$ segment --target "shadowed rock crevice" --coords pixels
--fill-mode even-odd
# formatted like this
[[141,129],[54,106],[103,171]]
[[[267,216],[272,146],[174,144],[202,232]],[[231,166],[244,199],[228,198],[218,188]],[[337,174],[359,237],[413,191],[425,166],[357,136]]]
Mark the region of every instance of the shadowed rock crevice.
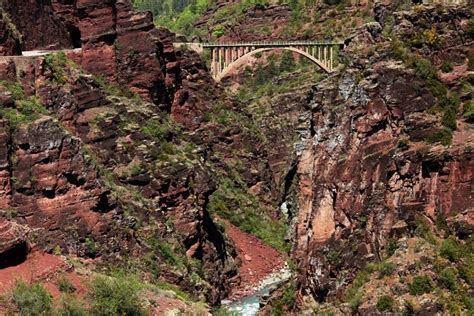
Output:
[[99,195],[98,203],[94,206],[93,210],[94,212],[105,213],[109,212],[114,209],[116,205],[110,198],[110,191],[106,191]]
[[16,244],[12,247],[4,252],[0,253],[0,269],[2,269],[18,265],[26,261],[29,250],[28,244],[24,241]]

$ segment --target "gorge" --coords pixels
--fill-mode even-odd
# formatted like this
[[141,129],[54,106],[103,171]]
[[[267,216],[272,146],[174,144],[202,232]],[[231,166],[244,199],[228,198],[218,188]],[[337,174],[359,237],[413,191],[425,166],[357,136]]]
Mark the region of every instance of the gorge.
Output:
[[[409,315],[468,315],[474,311],[474,199],[474,145],[473,60],[474,19],[469,4],[421,4],[398,1],[212,1],[170,2],[177,8],[148,13],[164,1],[92,0],[3,0],[0,27],[0,284],[0,314],[121,315],[231,314],[221,301],[242,299],[266,278],[286,265],[289,273],[259,301],[259,315],[356,315],[402,313]],[[260,43],[265,42],[309,43],[319,41],[340,43],[328,74],[297,54],[279,49],[257,52],[216,80],[214,69],[230,64],[175,43]],[[244,56],[235,51],[232,61]],[[175,34],[159,23],[184,34]]]

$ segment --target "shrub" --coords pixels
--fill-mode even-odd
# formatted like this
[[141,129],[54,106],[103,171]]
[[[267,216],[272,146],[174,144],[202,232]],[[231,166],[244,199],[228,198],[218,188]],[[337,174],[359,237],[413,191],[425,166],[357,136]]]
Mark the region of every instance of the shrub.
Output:
[[450,236],[450,237],[446,239],[441,243],[440,250],[440,255],[445,258],[453,262],[458,262],[462,255],[462,250],[460,245],[458,241],[455,236]]
[[445,73],[451,72],[453,69],[452,65],[448,62],[446,61],[445,60],[441,66],[441,71]]
[[455,112],[454,108],[449,108],[445,110],[445,111],[442,118],[442,124],[446,127],[452,130],[456,130],[457,126],[456,121],[456,110]]
[[50,312],[52,307],[52,298],[50,294],[41,284],[35,283],[31,285],[27,285],[24,281],[17,281],[13,293],[13,301],[20,311],[20,315],[41,315],[46,314]]
[[212,33],[213,37],[218,38],[219,38],[225,34],[225,30],[223,25],[219,25],[215,27]]
[[391,263],[383,262],[378,265],[378,270],[380,274],[379,273],[379,278],[383,278],[384,277],[389,276],[394,272],[396,267],[395,264]]
[[403,315],[406,316],[412,316],[417,314],[418,313],[417,309],[415,305],[412,301],[406,300],[405,299],[404,306]]
[[67,296],[66,296],[61,299],[60,307],[57,311],[56,315],[61,316],[85,316],[89,315],[87,311],[84,306],[84,302],[79,301],[71,297]]
[[452,132],[449,128],[445,128],[443,129],[438,131],[427,137],[427,141],[431,143],[440,143],[443,145],[447,146],[451,144],[452,142]]
[[398,245],[396,240],[392,239],[391,238],[388,242],[387,247],[387,253],[388,257],[391,257],[395,252],[398,248]]
[[57,284],[60,291],[64,293],[72,293],[76,291],[76,289],[75,287],[67,277],[63,276],[61,276],[58,280]]
[[59,52],[46,55],[44,58],[45,63],[45,67],[51,71],[54,81],[61,83],[66,83],[68,79],[65,69],[67,64],[68,60],[64,52]]
[[360,306],[362,303],[362,298],[361,294],[358,293],[350,300],[349,305],[351,310],[353,314],[357,314],[358,311]]
[[283,293],[279,298],[272,302],[272,308],[270,314],[273,315],[285,315],[284,311],[290,310],[293,308],[296,300],[296,290],[297,292],[296,284],[297,283],[293,282],[288,285],[285,288]]
[[328,5],[337,5],[341,3],[341,0],[324,0],[324,4],[325,3]]
[[474,122],[474,102],[469,102],[465,104],[463,108],[463,117],[469,122]]
[[393,299],[391,296],[387,295],[382,295],[378,300],[376,304],[378,310],[383,312],[384,311],[390,311],[393,305]]
[[138,293],[140,286],[136,280],[124,278],[123,277],[113,278],[101,276],[93,280],[90,287],[91,309],[91,313],[98,316],[105,315],[147,315],[146,311],[143,307]]
[[434,290],[434,285],[432,280],[429,276],[423,275],[418,275],[420,276],[415,276],[412,281],[408,285],[409,290],[410,294],[415,295],[420,295],[425,293],[429,293]]
[[473,18],[472,16],[466,24],[465,29],[464,29],[467,35],[471,37],[474,37],[474,16]]
[[46,109],[42,105],[35,96],[27,96],[24,92],[23,87],[18,82],[4,81],[0,81],[0,85],[10,92],[15,102],[15,108],[10,108],[0,107],[0,116],[7,120],[10,129],[12,130],[16,129],[19,125],[36,120],[39,116],[39,114],[43,114],[47,113]]
[[439,278],[443,286],[448,289],[453,290],[455,289],[457,281],[457,270],[454,268],[450,267],[446,267],[446,268],[442,270],[439,276]]

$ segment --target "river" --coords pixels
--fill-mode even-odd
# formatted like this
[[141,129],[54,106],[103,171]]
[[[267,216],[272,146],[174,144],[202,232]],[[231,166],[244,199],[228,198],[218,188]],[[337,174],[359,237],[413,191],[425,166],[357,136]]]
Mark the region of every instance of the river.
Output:
[[222,301],[222,305],[226,306],[229,311],[235,312],[243,316],[252,316],[256,315],[260,307],[260,302],[262,298],[269,295],[270,291],[289,279],[291,275],[291,271],[286,264],[282,269],[276,272],[269,275],[259,283],[259,285],[255,287],[255,292],[251,295],[243,297],[239,300],[233,301],[226,300]]

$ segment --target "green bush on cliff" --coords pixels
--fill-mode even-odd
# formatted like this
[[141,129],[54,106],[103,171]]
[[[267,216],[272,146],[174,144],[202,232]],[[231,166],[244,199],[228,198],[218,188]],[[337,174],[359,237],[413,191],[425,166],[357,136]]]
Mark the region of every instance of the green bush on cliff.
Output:
[[446,267],[440,272],[439,277],[439,278],[441,282],[444,287],[451,290],[455,290],[457,282],[457,276],[458,274],[456,268],[452,267]]
[[103,276],[98,276],[91,283],[89,296],[91,301],[91,314],[100,316],[117,315],[148,315],[142,304],[139,293],[142,287],[138,281],[134,279],[121,276],[114,278]]
[[434,289],[434,284],[432,280],[429,276],[425,275],[419,275],[414,277],[412,281],[408,284],[408,287],[410,294],[415,295],[419,295],[432,292]]
[[462,254],[463,250],[461,245],[457,238],[453,236],[451,236],[448,238],[443,240],[440,247],[440,255],[445,258],[451,261],[451,262],[455,262],[459,261],[462,256]]
[[55,314],[55,315],[60,316],[85,316],[90,315],[86,309],[86,307],[85,302],[79,300],[69,295],[68,295],[61,297],[60,305],[58,309]]
[[[13,36],[20,44],[23,43],[23,36],[16,26],[13,22],[11,18],[7,12],[1,7],[0,8],[0,13],[2,17],[3,21],[5,21],[6,24],[8,29],[9,29]],[[1,2],[0,4],[1,6]]]
[[463,108],[463,117],[469,122],[474,122],[474,102],[471,101],[471,102],[466,103]]
[[0,107],[0,117],[6,119],[11,130],[16,129],[20,124],[31,122],[37,119],[42,114],[46,114],[47,111],[35,96],[26,96],[26,95],[20,83],[8,81],[0,81],[0,86],[11,93],[14,101],[14,108],[8,108],[4,106]]
[[382,295],[377,301],[376,306],[378,310],[382,312],[391,310],[394,302],[392,297],[388,295]]
[[474,17],[471,17],[466,24],[464,30],[468,36],[470,36],[472,39],[474,36]]
[[244,231],[253,234],[266,243],[282,251],[287,251],[287,246],[284,240],[286,232],[286,227],[283,221],[271,218],[266,214],[260,211],[256,198],[248,190],[242,182],[228,178],[222,178],[217,190],[211,196],[209,202],[209,208],[211,212],[227,220]]
[[66,83],[68,79],[65,68],[67,67],[68,60],[64,52],[59,52],[55,53],[49,54],[44,57],[45,65],[46,69],[50,70],[54,80],[59,83]]
[[47,314],[51,311],[52,307],[52,298],[49,292],[40,284],[36,283],[29,285],[22,281],[17,281],[13,293],[13,301],[20,311],[20,315],[43,315]]
[[427,137],[427,141],[431,143],[441,143],[441,144],[446,146],[451,144],[452,142],[452,132],[449,128],[445,128],[443,129],[438,131]]
[[297,285],[295,281],[290,281],[284,288],[283,292],[276,300],[272,301],[270,315],[281,316],[288,314],[284,312],[292,310],[296,302]]

